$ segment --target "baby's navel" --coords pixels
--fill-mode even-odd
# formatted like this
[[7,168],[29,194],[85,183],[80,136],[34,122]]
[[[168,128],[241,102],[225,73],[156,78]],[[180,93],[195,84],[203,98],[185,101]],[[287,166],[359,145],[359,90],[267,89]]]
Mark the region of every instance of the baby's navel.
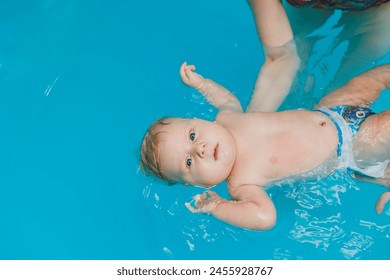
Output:
[[320,126],[326,126],[327,122],[326,124],[326,121],[322,121],[318,124],[320,124]]
[[271,156],[269,160],[272,165],[273,163],[273,165],[277,163],[278,162],[278,158],[275,156]]

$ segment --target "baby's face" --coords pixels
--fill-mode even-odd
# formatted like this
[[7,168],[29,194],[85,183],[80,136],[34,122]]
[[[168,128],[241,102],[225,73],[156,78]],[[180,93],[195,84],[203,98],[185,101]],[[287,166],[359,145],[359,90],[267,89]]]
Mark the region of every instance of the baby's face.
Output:
[[236,153],[235,143],[233,137],[229,131],[217,123],[198,119],[171,119],[171,123],[162,128],[161,140],[158,147],[160,168],[171,180],[188,183],[192,185],[197,185],[210,187],[223,181],[229,176],[234,164]]

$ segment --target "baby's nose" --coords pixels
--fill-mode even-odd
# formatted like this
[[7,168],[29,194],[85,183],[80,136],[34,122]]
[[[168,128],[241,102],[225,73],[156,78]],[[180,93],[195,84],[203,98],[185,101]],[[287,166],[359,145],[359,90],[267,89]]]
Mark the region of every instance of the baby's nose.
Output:
[[206,144],[204,143],[199,143],[196,147],[196,152],[199,157],[203,158],[205,155],[205,150]]

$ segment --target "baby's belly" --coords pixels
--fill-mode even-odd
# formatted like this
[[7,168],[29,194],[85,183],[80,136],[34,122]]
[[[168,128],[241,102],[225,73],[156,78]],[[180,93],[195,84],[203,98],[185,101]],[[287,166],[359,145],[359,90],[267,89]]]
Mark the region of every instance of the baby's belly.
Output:
[[337,130],[333,122],[324,114],[311,112],[301,112],[306,119],[301,118],[294,122],[292,121],[283,127],[280,133],[274,136],[265,150],[263,150],[264,166],[269,167],[264,169],[264,177],[269,180],[277,178],[282,178],[294,176],[300,176],[305,173],[308,176],[307,172],[318,169],[319,173],[327,173],[329,168],[333,169],[336,164],[332,159],[337,152],[338,138]]
[[339,160],[336,151],[324,162],[318,166],[313,168],[293,175],[282,177],[269,179],[265,185],[266,187],[270,186],[281,185],[290,183],[298,181],[314,181],[322,179],[334,173],[337,169],[339,164]]

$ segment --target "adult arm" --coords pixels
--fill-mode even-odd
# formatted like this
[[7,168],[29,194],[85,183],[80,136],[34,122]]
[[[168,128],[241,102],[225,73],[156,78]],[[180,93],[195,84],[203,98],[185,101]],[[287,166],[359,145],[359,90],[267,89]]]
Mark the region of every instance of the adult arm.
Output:
[[300,62],[297,52],[295,43],[293,40],[293,33],[287,16],[281,0],[248,0],[251,7],[260,40],[263,46],[265,57],[265,61],[260,70],[257,78],[251,100],[247,108],[248,112],[259,111],[276,111],[279,107],[289,92],[296,73],[299,68]]

